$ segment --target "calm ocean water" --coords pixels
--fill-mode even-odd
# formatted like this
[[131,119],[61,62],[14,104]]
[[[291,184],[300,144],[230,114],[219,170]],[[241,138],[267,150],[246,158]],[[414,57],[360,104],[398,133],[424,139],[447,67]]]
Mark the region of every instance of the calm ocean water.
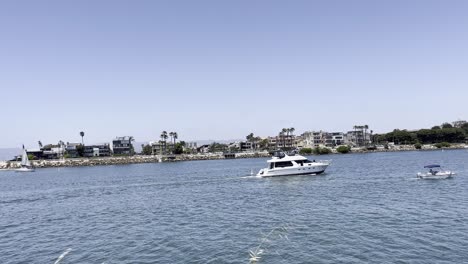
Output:
[[[60,255],[70,248],[69,252],[60,263],[249,263],[249,251],[260,245],[261,256],[260,263],[468,263],[468,150],[335,155],[319,157],[333,159],[333,163],[324,175],[261,179],[244,176],[265,166],[266,159],[249,159],[92,167],[41,169],[32,174],[0,171],[0,263],[54,263]],[[453,180],[416,180],[415,175],[426,163],[442,163],[459,174]],[[273,229],[267,240],[261,240]]]

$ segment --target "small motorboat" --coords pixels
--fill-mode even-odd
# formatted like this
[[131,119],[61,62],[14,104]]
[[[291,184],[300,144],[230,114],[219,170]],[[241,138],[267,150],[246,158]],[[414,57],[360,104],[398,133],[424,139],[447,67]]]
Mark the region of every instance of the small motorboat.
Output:
[[423,167],[429,169],[429,171],[425,173],[417,172],[417,177],[421,179],[444,179],[451,178],[455,173],[451,171],[446,170],[444,171],[441,166],[436,164],[431,164],[433,165],[427,165]]
[[311,161],[304,157],[300,155],[287,155],[282,152],[275,152],[273,158],[267,161],[270,167],[262,169],[258,172],[257,176],[262,177],[285,176],[308,175],[317,175],[323,173],[328,166],[330,165],[331,161]]

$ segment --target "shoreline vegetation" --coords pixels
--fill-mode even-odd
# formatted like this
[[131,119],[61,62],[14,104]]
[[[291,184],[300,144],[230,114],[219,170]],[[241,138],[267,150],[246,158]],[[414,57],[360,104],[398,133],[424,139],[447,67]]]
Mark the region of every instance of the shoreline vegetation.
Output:
[[[146,163],[171,162],[209,160],[233,159],[248,158],[267,158],[271,157],[270,153],[266,151],[258,151],[258,152],[232,153],[227,154],[225,153],[187,154],[173,155],[143,155],[108,157],[74,158],[56,160],[35,160],[31,161],[32,165],[37,168],[70,167],[96,166],[115,165],[137,164]],[[468,144],[453,144],[446,146],[439,147],[432,144],[419,146],[411,145],[399,145],[387,147],[382,147],[370,150],[365,148],[350,148],[349,153],[364,153],[387,152],[412,151],[423,151],[468,149]],[[13,170],[21,167],[21,161],[0,161],[0,170]],[[339,152],[335,149],[330,149],[325,153],[303,153],[306,155],[334,154],[345,154]]]

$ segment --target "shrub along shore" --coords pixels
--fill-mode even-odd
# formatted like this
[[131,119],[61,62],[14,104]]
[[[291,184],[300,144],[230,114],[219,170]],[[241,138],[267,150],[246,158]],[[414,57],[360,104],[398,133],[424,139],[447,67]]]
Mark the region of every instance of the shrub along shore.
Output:
[[[58,160],[35,160],[31,161],[32,165],[37,168],[60,167],[96,166],[109,165],[139,164],[144,163],[171,162],[184,161],[207,160],[215,160],[235,158],[267,158],[271,156],[267,151],[261,152],[237,153],[233,155],[226,156],[222,153],[190,154],[172,155],[168,156],[150,155],[138,155],[130,156],[108,157],[77,158]],[[340,151],[339,146],[337,149],[321,148],[312,151],[312,153],[301,153],[304,155],[312,155],[346,153],[361,153],[384,152],[409,151],[425,151],[447,149],[467,149],[468,145],[464,144],[440,144],[438,145],[400,145],[383,147],[379,147],[374,149],[360,148],[349,148],[349,152],[344,151]],[[20,161],[0,161],[0,170],[16,169],[20,167]]]

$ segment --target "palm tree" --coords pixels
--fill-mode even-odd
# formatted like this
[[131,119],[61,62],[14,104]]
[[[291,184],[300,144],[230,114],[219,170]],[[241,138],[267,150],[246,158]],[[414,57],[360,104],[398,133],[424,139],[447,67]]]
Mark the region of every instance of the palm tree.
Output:
[[367,125],[365,125],[363,126],[364,130],[364,140],[366,147],[368,142],[366,136],[367,135],[367,131],[369,128],[369,126]]
[[178,133],[177,132],[173,132],[174,145],[175,147],[176,141],[178,138]]
[[83,138],[85,134],[82,130],[80,133],[80,135],[82,138],[82,145],[84,145],[84,141]]
[[173,142],[173,138],[174,132],[169,132],[170,142],[172,143]]
[[289,133],[288,132],[288,129],[287,128],[283,128],[281,132],[282,132],[282,137],[283,145],[283,149],[285,146],[285,136],[284,138],[285,134]]
[[166,141],[168,137],[168,135],[167,131],[163,131],[160,136],[161,140],[162,139],[161,141],[164,145],[164,152],[166,152]]
[[63,152],[65,145],[63,141],[61,140],[59,140],[58,144],[59,152],[58,154],[59,156],[60,159],[63,155]]
[[289,130],[291,138],[291,147],[293,144],[293,139],[292,141],[293,132],[296,130],[294,129],[296,128],[293,127],[289,128]]
[[133,136],[129,136],[129,141],[130,147],[129,145],[130,149],[130,155],[132,155],[136,152],[134,152],[134,148],[132,142],[136,141],[135,140]]
[[170,132],[169,135],[171,138],[171,142],[173,145],[173,150],[175,150],[176,138],[177,140],[178,136],[177,132]]
[[251,142],[253,140],[254,136],[253,132],[252,134],[251,132],[250,134],[246,136],[246,138],[247,142]]
[[[282,143],[282,140],[284,133],[281,131],[280,130],[278,138],[279,140],[276,141],[277,149],[279,145],[280,147]],[[279,141],[280,144],[278,144],[278,141]]]

